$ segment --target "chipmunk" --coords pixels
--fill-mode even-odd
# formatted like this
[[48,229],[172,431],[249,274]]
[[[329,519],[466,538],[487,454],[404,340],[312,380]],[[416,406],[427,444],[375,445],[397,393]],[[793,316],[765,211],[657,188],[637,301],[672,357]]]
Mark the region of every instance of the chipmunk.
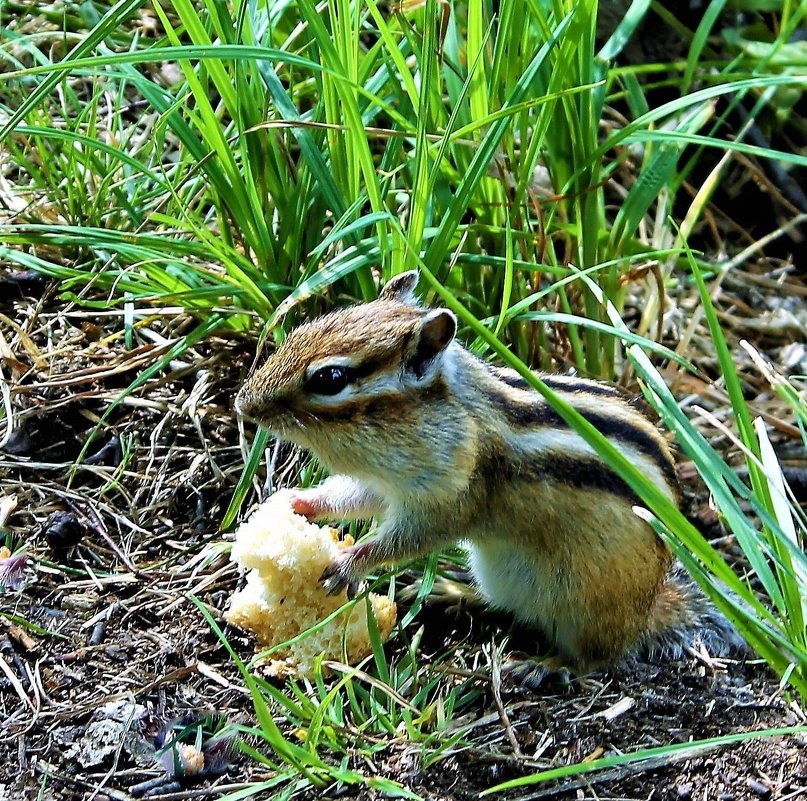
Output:
[[[455,339],[458,324],[451,310],[425,308],[414,298],[418,272],[402,273],[387,283],[377,300],[337,310],[297,327],[244,385],[236,397],[236,409],[278,436],[312,451],[333,475],[315,488],[295,491],[293,509],[309,518],[377,519],[376,533],[344,551],[320,578],[329,591],[336,592],[383,564],[407,561],[463,540],[475,586],[489,604],[542,631],[557,646],[556,664],[582,672],[613,663],[642,647],[679,652],[700,626],[713,653],[740,642],[739,636],[673,563],[669,549],[632,508],[639,500],[586,443],[519,374],[476,358]],[[663,435],[613,387],[580,378],[544,375],[541,380],[566,399],[672,500],[679,499],[673,455]]]

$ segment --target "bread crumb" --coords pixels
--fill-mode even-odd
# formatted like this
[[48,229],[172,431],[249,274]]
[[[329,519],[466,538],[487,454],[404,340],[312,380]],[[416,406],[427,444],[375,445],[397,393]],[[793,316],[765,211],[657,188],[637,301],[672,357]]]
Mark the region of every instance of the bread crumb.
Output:
[[[225,617],[228,621],[253,633],[261,651],[295,637],[329,616],[347,601],[346,591],[330,597],[319,583],[319,577],[341,550],[354,542],[350,536],[339,542],[337,530],[311,523],[291,510],[291,491],[281,490],[256,509],[236,532],[231,557],[241,568],[249,570],[245,587],[234,594]],[[343,637],[345,638],[348,664],[355,664],[372,652],[367,623],[367,603],[372,605],[382,642],[388,638],[396,621],[396,604],[385,596],[372,594],[314,632],[269,657],[261,666],[267,674],[276,677],[313,677],[315,661],[321,655],[327,660],[343,661]]]

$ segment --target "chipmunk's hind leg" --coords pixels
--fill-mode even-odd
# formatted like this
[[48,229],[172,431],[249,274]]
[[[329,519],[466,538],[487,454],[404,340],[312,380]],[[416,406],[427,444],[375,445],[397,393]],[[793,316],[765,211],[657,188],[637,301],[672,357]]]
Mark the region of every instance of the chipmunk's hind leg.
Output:
[[[458,614],[467,610],[483,609],[487,607],[487,602],[472,583],[472,577],[468,571],[457,570],[436,575],[433,585],[426,600],[427,605],[445,606],[449,611]],[[398,592],[398,599],[408,603],[413,602],[422,589],[422,579],[418,578]]]
[[538,690],[551,677],[557,677],[564,688],[572,683],[572,676],[575,672],[560,655],[555,654],[542,657],[522,656],[512,658],[503,665],[502,672],[506,680],[512,685],[524,687],[531,690]]

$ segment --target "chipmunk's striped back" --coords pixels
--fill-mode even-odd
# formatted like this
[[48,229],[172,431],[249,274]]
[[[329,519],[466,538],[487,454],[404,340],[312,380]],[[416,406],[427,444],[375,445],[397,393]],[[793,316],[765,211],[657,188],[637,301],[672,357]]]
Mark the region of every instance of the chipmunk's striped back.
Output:
[[[527,473],[564,482],[572,486],[597,488],[636,501],[636,497],[624,482],[606,468],[591,446],[565,422],[552,406],[517,373],[506,369],[484,365],[475,371],[474,389],[484,397],[480,406],[497,415],[501,422],[499,426],[508,460],[513,462],[513,472],[523,476]],[[541,380],[575,409],[614,444],[620,452],[672,498],[678,499],[677,482],[673,458],[667,442],[652,423],[617,389],[592,381],[572,377],[541,375]]]

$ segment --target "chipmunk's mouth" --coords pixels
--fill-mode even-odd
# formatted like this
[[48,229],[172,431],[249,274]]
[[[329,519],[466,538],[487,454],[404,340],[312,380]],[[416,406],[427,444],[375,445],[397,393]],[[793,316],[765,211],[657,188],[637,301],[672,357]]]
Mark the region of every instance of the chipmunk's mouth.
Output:
[[234,405],[237,413],[241,416],[261,426],[280,439],[306,446],[306,423],[288,406],[279,402],[267,404],[265,400],[256,401],[242,390],[236,397]]

